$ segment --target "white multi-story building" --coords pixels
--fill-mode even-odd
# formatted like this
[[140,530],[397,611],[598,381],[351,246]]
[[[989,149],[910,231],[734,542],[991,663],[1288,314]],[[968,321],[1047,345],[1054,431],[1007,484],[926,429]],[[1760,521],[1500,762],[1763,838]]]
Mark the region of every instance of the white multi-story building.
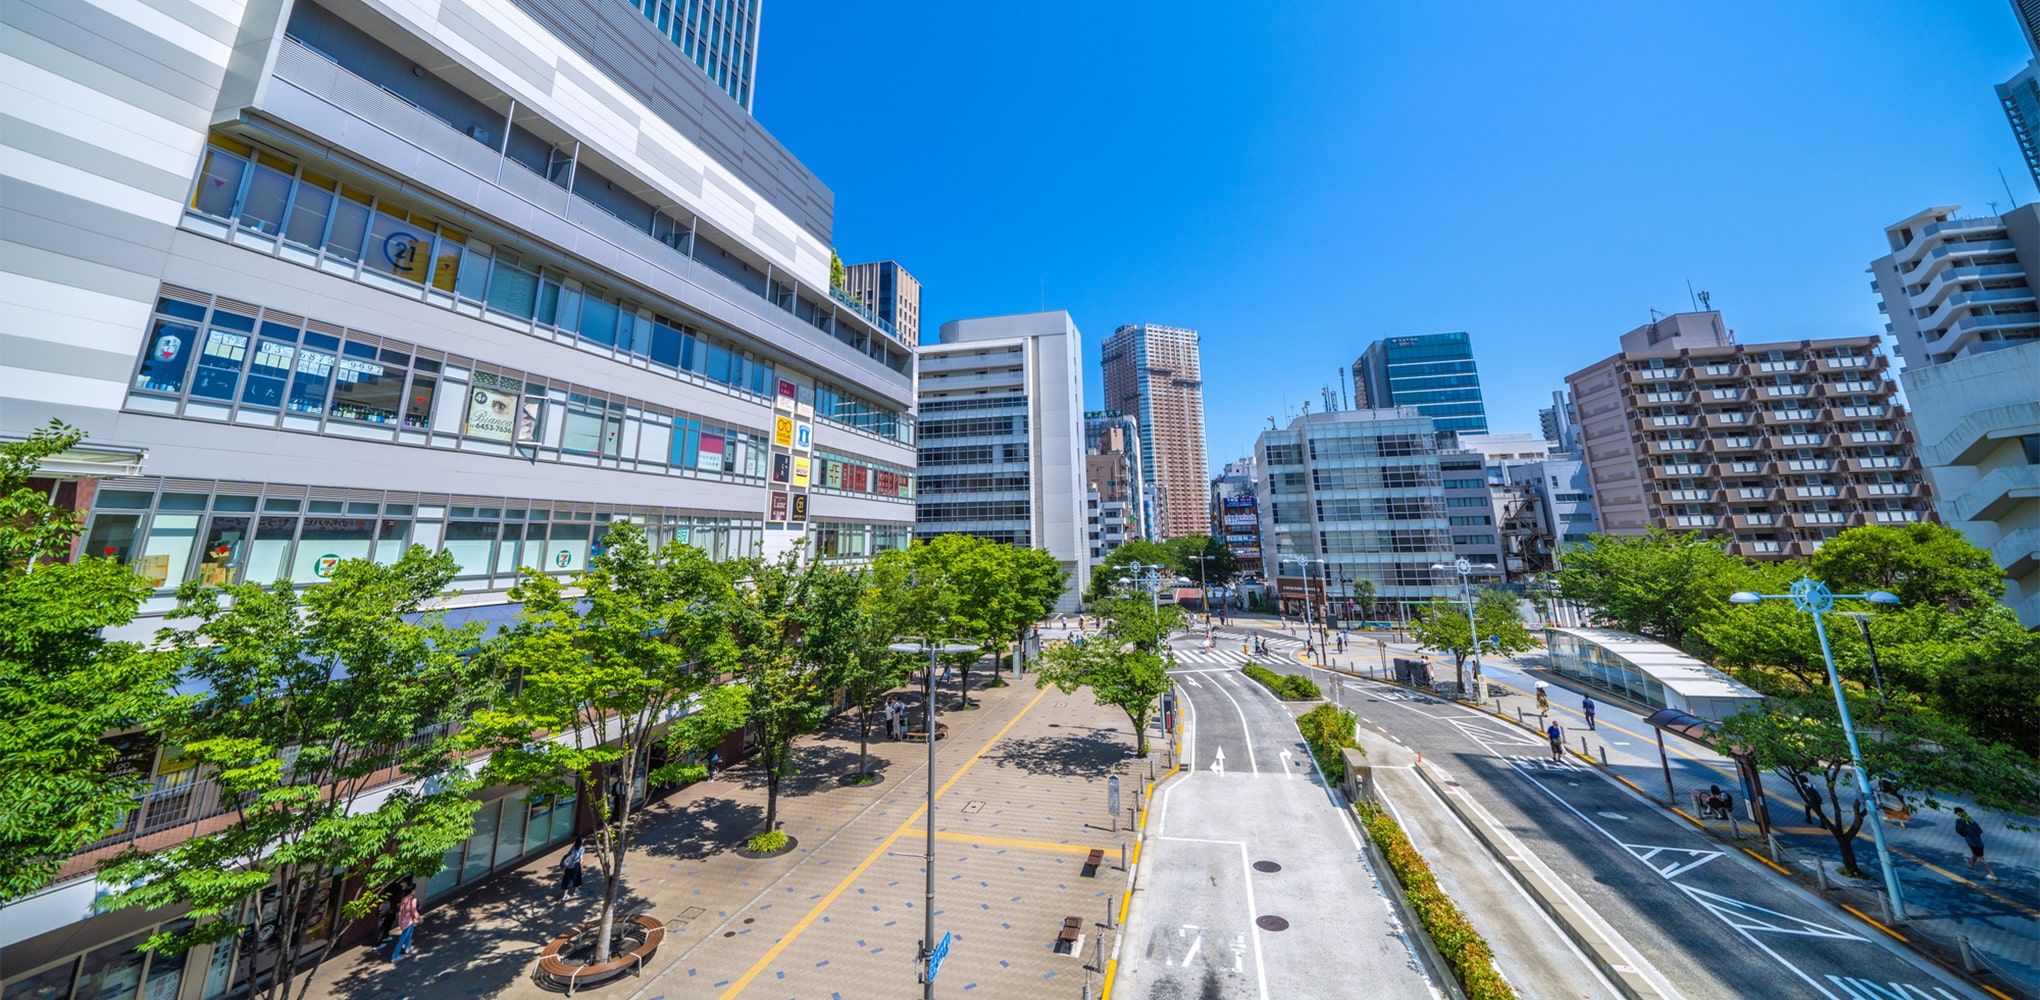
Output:
[[1064,610],[1072,610],[1088,582],[1091,548],[1087,532],[1080,333],[1066,311],[1055,311],[950,321],[941,325],[938,342],[921,348],[918,384],[919,411],[923,416],[918,460],[921,473],[916,532],[922,538],[957,532],[1051,552],[1070,574]]
[[[169,0],[94,5],[30,1],[0,7],[8,53],[0,299],[0,435],[20,437],[55,417],[86,432],[87,444],[49,470],[52,491],[85,516],[81,551],[130,563],[158,589],[125,637],[149,637],[180,584],[288,581],[313,588],[344,558],[391,559],[412,543],[454,556],[465,617],[507,620],[506,590],[527,570],[568,576],[585,567],[612,523],[639,522],[656,543],[694,543],[718,558],[782,552],[803,541],[823,556],[857,558],[910,541],[913,519],[912,348],[840,303],[828,288],[833,195],[748,114],[758,4],[604,0],[462,0],[458,4]],[[0,990],[6,997],[98,995],[120,983],[150,998],[214,997],[234,990],[235,940],[173,956],[144,956],[132,943],[182,914],[140,911],[91,918],[95,862],[138,842],[162,847],[232,808],[173,748],[141,746],[134,764],[155,788],[119,829],[67,862],[53,884],[0,910]],[[593,815],[576,803],[498,787],[485,795],[472,837],[420,891],[427,905],[586,831]]]
[[1871,286],[1880,296],[1879,310],[1887,314],[1887,331],[1895,336],[1898,353],[1908,368],[1915,369],[2040,339],[2040,310],[2030,264],[2040,263],[2040,205],[2028,204],[1995,216],[1957,217],[1961,206],[1939,206],[1920,212],[1884,229],[1890,252],[1870,264]]

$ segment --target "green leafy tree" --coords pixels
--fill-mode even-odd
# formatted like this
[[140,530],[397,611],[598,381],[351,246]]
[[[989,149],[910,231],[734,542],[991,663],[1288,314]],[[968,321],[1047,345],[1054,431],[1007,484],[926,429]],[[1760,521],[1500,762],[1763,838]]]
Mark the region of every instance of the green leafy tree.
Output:
[[1237,572],[1237,560],[1224,544],[1207,535],[1196,534],[1171,539],[1164,543],[1170,555],[1169,564],[1179,576],[1199,582],[1200,586],[1222,587],[1231,582]]
[[1866,526],[1849,529],[1826,541],[1808,561],[1812,576],[1827,583],[1836,593],[1878,590],[1893,592],[1906,604],[1935,603],[1958,609],[1993,603],[2004,594],[2004,574],[1987,551],[1970,543],[1962,533],[1946,526],[1922,522],[1898,526]]
[[1146,540],[1134,540],[1125,543],[1111,552],[1093,568],[1090,584],[1083,597],[1088,604],[1108,597],[1119,585],[1118,580],[1123,576],[1131,576],[1129,565],[1137,563],[1147,566],[1163,565],[1170,574],[1178,573],[1172,553],[1165,543]]
[[[1848,705],[1858,733],[1866,773],[1890,781],[1909,807],[1942,808],[1941,794],[1959,793],[1988,809],[2024,814],[2040,792],[2040,774],[2031,758],[2011,748],[1982,741],[1908,704],[1850,695]],[[1773,770],[1796,788],[1808,784],[1824,790],[1826,807],[1816,814],[1818,824],[1835,839],[1845,870],[1861,876],[1854,842],[1874,804],[1864,801],[1855,790],[1848,745],[1832,695],[1824,693],[1772,700],[1723,720],[1716,736],[1719,745],[1749,753],[1755,765]],[[1841,790],[1851,789],[1845,818]]]
[[829,269],[829,277],[831,288],[841,290],[846,277],[846,270],[838,255],[836,250],[832,247]]
[[1363,618],[1372,620],[1377,596],[1376,584],[1372,579],[1361,577],[1353,580],[1350,592],[1355,606]]
[[[1461,693],[1466,692],[1465,665],[1476,637],[1470,635],[1465,604],[1436,600],[1419,610],[1418,616],[1411,624],[1411,633],[1419,648],[1449,652],[1454,656],[1456,682]],[[1484,588],[1476,592],[1474,603],[1474,622],[1479,628],[1478,640],[1483,649],[1506,655],[1538,648],[1519,613],[1516,595],[1500,588]]]
[[[798,551],[789,551],[773,561],[755,559],[730,564],[732,573],[741,580],[733,623],[739,646],[737,677],[749,697],[745,721],[757,738],[755,758],[766,774],[767,798],[763,837],[777,833],[776,810],[784,779],[796,773],[794,740],[818,730],[831,712],[822,658],[833,643],[844,641],[827,637],[828,631],[841,628],[845,609],[824,605],[823,598],[846,571],[819,560],[803,560]],[[818,642],[811,649],[806,642],[811,632]]]
[[[1824,689],[1826,682],[1825,664],[1811,621],[1789,601],[1767,601],[1752,605],[1731,605],[1723,601],[1697,611],[1688,628],[1688,643],[1712,652],[1715,664],[1728,669],[1780,670],[1791,677],[1799,690]],[[1734,587],[1769,594],[1782,594],[1806,572],[1804,565],[1794,561],[1747,568],[1734,577]],[[1840,643],[1853,637],[1853,625],[1842,635],[1847,620],[1838,616],[1828,622],[1830,636]],[[1838,610],[1866,610],[1873,606],[1863,602],[1839,602]],[[1862,678],[1867,684],[1870,672],[1866,664],[1862,669]]]
[[835,570],[816,581],[813,598],[818,607],[834,610],[825,620],[809,626],[802,637],[805,654],[820,665],[822,688],[841,691],[847,703],[858,710],[859,753],[857,775],[869,775],[868,742],[874,713],[887,693],[904,684],[911,669],[909,659],[887,648],[903,631],[904,613],[899,593],[875,585],[876,571]]
[[244,939],[242,981],[252,982],[260,969],[292,970],[255,992],[274,998],[303,993],[340,934],[307,945],[299,932],[328,916],[328,887],[362,885],[339,909],[350,921],[371,914],[396,880],[427,877],[441,868],[444,852],[470,836],[478,783],[467,776],[450,731],[495,692],[488,668],[460,654],[479,639],[480,624],[457,630],[424,608],[452,581],[458,567],[451,555],[413,547],[391,566],[360,559],[341,562],[328,583],[300,594],[288,581],[214,588],[186,583],[170,618],[190,627],[163,629],[158,640],[182,665],[186,682],[201,692],[174,699],[153,728],[161,740],[195,762],[216,784],[230,820],[224,828],[152,853],[132,848],[104,865],[102,880],[124,886],[101,901],[102,908],[186,908],[193,922],[187,929],[156,932],[143,947],[164,952],[227,939],[253,923],[274,929]]
[[1024,635],[1026,629],[1049,613],[1066,586],[1067,574],[1050,553],[949,533],[905,550],[903,557],[915,578],[932,581],[943,593],[935,604],[940,616],[924,620],[923,634],[943,638],[966,639],[980,646],[981,653],[957,656],[963,704],[968,706],[969,673],[982,654],[989,654],[996,662]]
[[1181,627],[1184,614],[1175,606],[1163,606],[1157,614],[1146,596],[1106,598],[1097,609],[1105,621],[1099,634],[1081,643],[1053,643],[1046,650],[1036,673],[1036,687],[1053,685],[1066,694],[1085,686],[1091,689],[1096,704],[1118,708],[1126,713],[1136,738],[1138,756],[1148,754],[1148,726],[1159,707],[1159,698],[1173,686],[1167,672],[1171,660],[1165,657],[1166,637]]
[[[654,556],[642,527],[615,523],[604,536],[603,549],[573,581],[574,595],[555,578],[529,569],[509,594],[521,606],[516,624],[490,644],[489,655],[513,681],[513,693],[497,706],[477,713],[462,742],[468,747],[493,751],[483,776],[492,782],[526,785],[546,795],[589,794],[598,823],[594,852],[604,878],[595,961],[607,961],[633,820],[630,793],[671,717],[711,686],[737,655],[730,625],[736,603],[727,574],[700,549],[674,542]],[[700,777],[700,766],[677,762],[645,774],[649,784],[666,784]]]
[[56,873],[64,859],[120,826],[144,788],[146,776],[118,768],[119,744],[105,737],[150,720],[170,688],[176,662],[130,643],[106,640],[103,631],[130,623],[151,588],[134,570],[109,559],[91,557],[65,562],[80,526],[76,516],[50,503],[47,491],[30,488],[28,481],[42,461],[75,445],[83,435],[54,421],[24,441],[0,445],[0,711],[8,721],[0,730],[0,901],[35,892]]
[[1589,608],[1596,617],[1612,621],[1620,630],[1646,635],[1693,652],[1688,633],[1706,613],[1718,610],[1746,578],[1746,563],[1725,553],[1725,541],[1696,533],[1674,534],[1655,529],[1643,536],[1592,535],[1586,544],[1566,547],[1558,579],[1560,596]]

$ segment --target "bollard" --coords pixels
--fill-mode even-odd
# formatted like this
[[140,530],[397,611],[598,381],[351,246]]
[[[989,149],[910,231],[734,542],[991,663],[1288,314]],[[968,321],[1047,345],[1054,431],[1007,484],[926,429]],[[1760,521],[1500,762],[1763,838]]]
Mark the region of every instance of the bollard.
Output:
[[1121,859],[1120,870],[1124,871],[1128,869],[1128,849],[1126,844],[1122,841],[1121,848]]
[[1134,809],[1129,808],[1129,832],[1137,831],[1137,815]]
[[1151,756],[1148,761],[1148,769],[1149,773],[1148,777],[1150,782],[1154,781],[1156,776],[1154,760]]
[[1885,893],[1879,892],[1877,896],[1884,921],[1887,925],[1896,923],[1893,912],[1890,897]]
[[1116,816],[1116,811],[1111,814],[1111,820],[1113,824],[1110,832],[1117,833]]
[[1829,883],[1825,873],[1824,860],[1820,859],[1815,859],[1815,871],[1817,884],[1821,890],[1827,891],[1832,888]]
[[1608,767],[1607,750],[1605,744],[1599,748],[1601,763],[1604,768]]
[[[1105,927],[1109,929],[1115,927],[1116,914],[1115,913],[1114,900],[1109,897],[1106,900],[1106,914]],[[1100,942],[1102,945],[1102,935],[1099,935]]]
[[1103,941],[1103,934],[1097,936],[1094,964],[1094,969],[1102,973],[1105,969],[1105,963]]
[[1581,735],[1581,756],[1586,757],[1591,757],[1587,736]]
[[1774,835],[1766,832],[1765,836],[1771,860],[1775,863],[1780,862],[1781,849],[1779,844]]
[[1966,935],[1958,935],[1958,942],[1962,967],[1965,971],[1973,974],[1983,971],[1981,963]]
[[1083,1000],[1091,1000],[1091,987],[1089,982],[1087,979],[1083,985],[1083,990],[1082,994]]

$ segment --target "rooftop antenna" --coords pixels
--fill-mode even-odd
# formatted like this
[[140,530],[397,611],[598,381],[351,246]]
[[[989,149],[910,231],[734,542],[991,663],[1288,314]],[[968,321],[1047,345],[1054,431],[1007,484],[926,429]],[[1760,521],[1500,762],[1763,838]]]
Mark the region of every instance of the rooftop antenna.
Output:
[[1703,311],[1711,311],[1711,294],[1705,290],[1697,292],[1696,297]]
[[[1346,366],[1340,366],[1338,369],[1339,381],[1339,387],[1342,410],[1346,405],[1346,390],[1348,378],[1348,374]],[[1353,402],[1357,405],[1357,397]]]
[[2016,198],[2012,193],[2001,166],[1997,170],[2000,177],[2001,183],[2004,187],[2008,198],[2011,204],[2016,207],[2018,203]]
[[1689,301],[1693,302],[1694,311],[1700,311],[1690,278],[1686,280],[1689,293]]

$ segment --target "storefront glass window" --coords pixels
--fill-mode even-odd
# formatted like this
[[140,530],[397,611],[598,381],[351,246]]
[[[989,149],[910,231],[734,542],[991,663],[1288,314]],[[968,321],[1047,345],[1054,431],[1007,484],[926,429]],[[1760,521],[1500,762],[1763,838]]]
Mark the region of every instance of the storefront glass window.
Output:
[[533,317],[539,288],[539,276],[499,257],[494,263],[487,290],[487,305],[491,308],[520,318],[529,319]]
[[307,331],[304,336],[305,347],[298,352],[296,370],[291,385],[288,407],[294,413],[319,414],[325,411],[328,389],[337,358],[338,338]]
[[80,974],[76,996],[96,1000],[131,1000],[138,995],[146,953],[136,950],[150,935],[145,932],[89,952],[85,957]]
[[244,159],[216,148],[208,148],[191,205],[193,209],[220,219],[230,219],[247,165]]
[[572,572],[585,569],[590,531],[588,525],[554,525],[548,547],[549,557],[539,566],[542,570],[553,572]]
[[191,395],[231,402],[236,396],[241,372],[248,353],[254,322],[252,317],[216,311],[198,358],[198,364]]
[[443,867],[428,880],[422,890],[422,897],[427,900],[437,898],[458,885],[460,878],[467,840],[453,846],[443,855],[442,862]]
[[529,792],[519,791],[501,800],[500,826],[498,832],[492,867],[501,868],[522,855],[526,829]]
[[[410,429],[424,430],[430,428],[430,416],[437,383],[435,378],[422,372],[414,375],[405,406],[403,426]],[[421,369],[428,363],[421,361],[417,364]]]
[[328,578],[341,560],[370,558],[378,523],[374,518],[316,517],[305,518],[289,576],[296,582],[312,582]]
[[369,269],[389,274],[414,283],[422,283],[429,263],[428,258],[432,237],[429,226],[414,224],[404,211],[379,206],[371,223],[365,262]]
[[[151,953],[144,987],[142,993],[142,1000],[175,1000],[178,994],[182,976],[189,959],[188,952],[178,951],[173,953],[157,952]],[[192,921],[180,921],[167,929],[188,930]]]
[[140,520],[140,514],[100,514],[94,517],[82,553],[87,556],[108,558],[127,563],[133,558],[133,549]]
[[324,239],[326,223],[334,200],[333,191],[337,185],[331,179],[307,171],[301,179],[285,232],[285,239],[302,247],[317,249]]
[[243,405],[275,410],[281,406],[297,351],[296,342],[300,333],[294,328],[280,323],[264,322],[261,328],[261,336],[251,361],[241,399]]
[[198,514],[169,513],[159,512],[152,519],[140,559],[136,563],[138,571],[156,587],[175,587],[184,580],[189,566],[200,518]]
[[292,168],[286,163],[280,171],[270,162],[276,158],[264,155],[253,170],[241,208],[239,221],[242,227],[274,235],[281,229],[293,181]]
[[360,261],[362,252],[362,246],[368,227],[370,197],[364,193],[343,187],[340,198],[335,202],[331,227],[326,246],[328,252],[347,261]]
[[198,335],[198,327],[159,318],[151,335],[149,347],[136,376],[135,388],[174,394],[183,391],[191,358],[195,351]]
[[461,870],[461,880],[466,883],[486,874],[491,868],[493,857],[494,841],[503,800],[496,800],[482,805],[473,816],[474,833],[469,840],[465,861]]
[[[245,579],[265,586],[276,580],[289,578],[289,558],[298,518],[289,516],[263,516],[258,520],[255,538],[250,547],[248,561],[244,571]],[[307,576],[303,582],[312,582],[313,578]]]
[[522,533],[520,526],[512,524],[502,527],[501,541],[497,550],[495,571],[498,576],[508,576],[515,573],[519,567],[519,537]]
[[449,230],[442,230],[436,245],[436,254],[432,264],[431,283],[433,287],[449,292],[454,292],[464,249],[465,236]]
[[486,576],[490,571],[498,526],[492,522],[456,521],[448,525],[444,550],[454,556],[459,567],[458,575],[463,577]]
[[334,398],[331,412],[334,417],[374,423],[395,423],[402,402],[408,357],[405,353],[386,350],[379,351],[370,345],[349,341],[336,363]]
[[407,548],[411,525],[408,520],[388,518],[382,520],[375,551],[375,561],[384,565],[393,565]]
[[616,305],[598,293],[591,291],[582,297],[578,330],[582,338],[607,346],[615,346],[617,342],[617,326],[619,313]]
[[69,1000],[76,969],[76,958],[9,985],[1,996],[0,1000]]

